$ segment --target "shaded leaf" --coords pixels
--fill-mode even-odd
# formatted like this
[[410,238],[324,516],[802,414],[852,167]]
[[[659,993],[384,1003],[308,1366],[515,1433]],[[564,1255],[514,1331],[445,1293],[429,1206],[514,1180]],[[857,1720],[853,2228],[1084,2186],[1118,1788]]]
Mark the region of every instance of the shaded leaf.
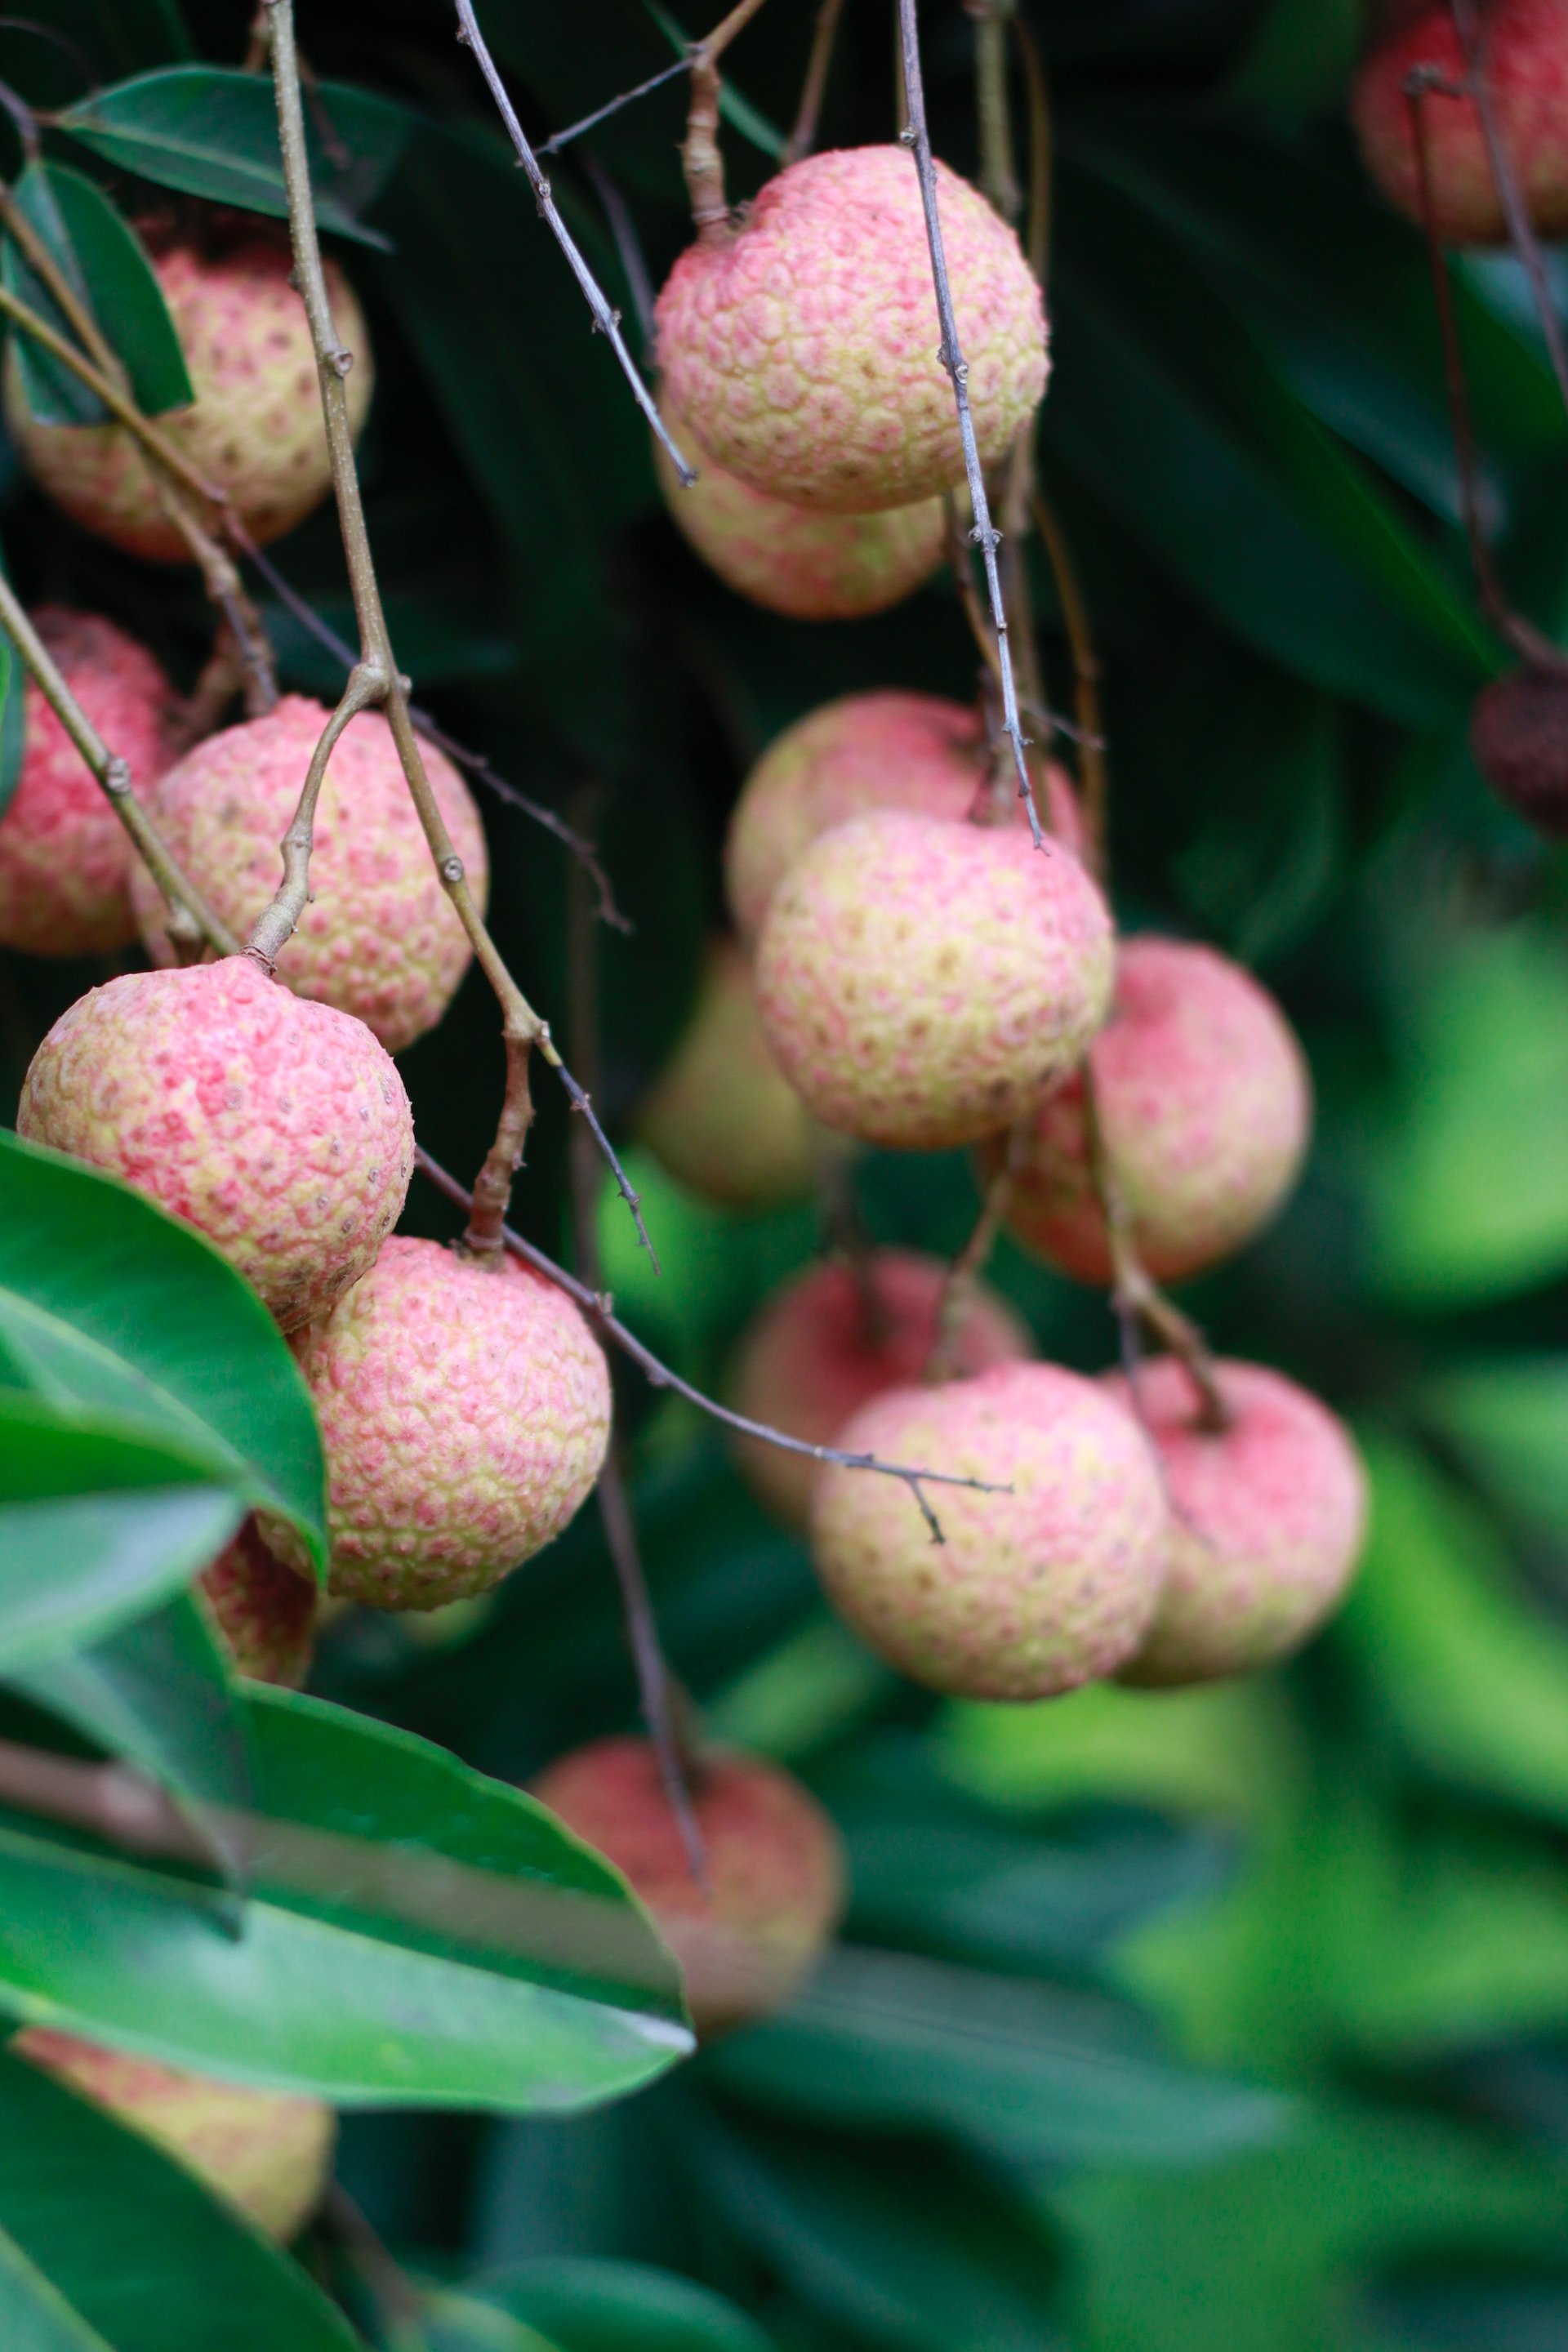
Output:
[[[147,254],[132,228],[95,184],[59,165],[31,163],[13,191],[17,207],[38,236],[121,360],[138,404],[151,415],[189,404],[194,396],[181,346]],[[98,424],[110,413],[79,380],[17,329],[13,340],[26,402],[35,417],[52,425]],[[6,288],[73,343],[77,339],[70,323],[14,241],[6,238],[0,262]]]
[[0,2333],[10,2352],[111,2352],[102,2337],[78,2315],[6,2232],[0,2230]]
[[566,2352],[768,2352],[768,2340],[747,2317],[709,2290],[674,2273],[618,2261],[556,2258],[481,2274],[466,2282],[464,2294],[506,2313]]
[[1436,1427],[1504,1514],[1562,1546],[1568,1547],[1568,1360],[1558,1356],[1500,1357],[1446,1372],[1426,1384],[1420,1392],[1424,1416]]

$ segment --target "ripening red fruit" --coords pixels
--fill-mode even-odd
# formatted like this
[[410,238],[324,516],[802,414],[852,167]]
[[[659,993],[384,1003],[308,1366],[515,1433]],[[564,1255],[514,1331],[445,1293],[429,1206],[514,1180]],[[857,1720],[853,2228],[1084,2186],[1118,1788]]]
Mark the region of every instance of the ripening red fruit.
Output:
[[1493,682],[1479,696],[1471,713],[1470,749],[1479,771],[1499,797],[1541,833],[1553,839],[1568,839],[1568,667],[1526,667]]
[[[1568,231],[1568,0],[1482,0],[1478,11],[1482,67],[1491,95],[1502,143],[1536,232],[1550,239]],[[1429,0],[1429,5],[1402,13],[1361,61],[1352,91],[1352,115],[1368,169],[1388,199],[1415,222],[1423,219],[1417,152],[1405,87],[1411,74],[1430,67],[1449,85],[1461,81],[1467,69],[1464,52],[1448,0]],[[1443,242],[1458,247],[1504,242],[1507,225],[1478,110],[1470,98],[1437,90],[1422,100],[1435,219]]]
[[648,1909],[681,1966],[693,2023],[705,2041],[782,2009],[803,1982],[839,1922],[845,1902],[844,1859],[834,1824],[806,1790],[776,1766],[732,1751],[707,1750],[690,1766],[692,1803],[705,1847],[711,1896],[698,1884],[662,1783],[652,1745],[642,1738],[624,1738],[597,1741],[558,1759],[533,1784],[532,1793],[578,1835],[618,1866]]
[[[948,1270],[942,1261],[910,1252],[880,1249],[869,1255],[863,1272],[837,1261],[817,1264],[785,1285],[765,1302],[741,1342],[731,1402],[746,1416],[812,1444],[834,1444],[842,1426],[875,1395],[920,1381],[936,1344],[939,1307]],[[786,1524],[804,1528],[820,1467],[815,1461],[749,1437],[734,1439],[736,1463],[761,1500]],[[982,1284],[973,1291],[954,1347],[953,1372],[964,1377],[1031,1354],[1030,1333],[1004,1300]]]
[[313,1582],[284,1563],[264,1539],[253,1515],[197,1579],[196,1589],[221,1645],[238,1673],[252,1679],[294,1687],[303,1683],[312,1655],[317,1613],[317,1591]]

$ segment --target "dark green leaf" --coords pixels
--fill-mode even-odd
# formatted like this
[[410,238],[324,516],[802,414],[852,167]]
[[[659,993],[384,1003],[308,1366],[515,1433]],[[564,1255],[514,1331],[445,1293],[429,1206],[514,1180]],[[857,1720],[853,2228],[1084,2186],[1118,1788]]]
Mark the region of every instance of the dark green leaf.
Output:
[[1342,93],[1358,49],[1362,27],[1358,0],[1272,0],[1230,85],[1230,96],[1244,102],[1310,108],[1334,102]]
[[352,2352],[356,2340],[342,2316],[300,2267],[160,2151],[27,2063],[0,2052],[0,2225],[115,2352],[211,2352],[217,2339],[227,2352]]
[[[205,65],[165,68],[100,90],[59,115],[57,126],[111,163],[157,184],[279,218],[287,217],[273,92],[269,77]],[[412,118],[391,101],[337,82],[320,85],[320,106],[332,127],[334,154],[329,158],[318,129],[308,124],[317,214],[322,228],[368,245],[384,246],[385,239],[357,217],[380,194],[395,164]]]
[[[153,415],[186,404],[195,398],[179,341],[148,257],[134,232],[94,183],[57,164],[31,163],[14,190],[16,202],[124,365],[134,397],[144,411]],[[23,389],[32,414],[46,423],[68,425],[102,423],[109,413],[88,388],[18,329],[14,341]],[[6,239],[0,259],[6,288],[70,341],[78,340],[67,319],[13,240]]]
[[107,79],[190,57],[191,40],[183,22],[179,0],[48,0],[46,21],[79,48],[96,79]]
[[26,721],[25,700],[26,680],[16,665],[9,637],[0,630],[0,817],[9,805],[20,779]]
[[101,2336],[80,2318],[7,2233],[0,2230],[0,2338],[11,2352],[112,2352]]
[[485,2273],[465,2282],[464,2295],[497,2308],[536,2330],[563,2352],[769,2352],[768,2340],[750,2320],[710,2291],[679,2276],[630,2263],[561,2258]]
[[1422,1392],[1423,1410],[1505,1516],[1560,1547],[1568,1547],[1568,1360],[1556,1356],[1496,1357],[1436,1377]]
[[291,1354],[257,1296],[205,1240],[116,1181],[0,1132],[0,1375],[59,1408],[92,1416],[101,1413],[184,1459],[192,1470],[291,1521],[319,1564],[324,1563],[324,1473],[313,1407]]

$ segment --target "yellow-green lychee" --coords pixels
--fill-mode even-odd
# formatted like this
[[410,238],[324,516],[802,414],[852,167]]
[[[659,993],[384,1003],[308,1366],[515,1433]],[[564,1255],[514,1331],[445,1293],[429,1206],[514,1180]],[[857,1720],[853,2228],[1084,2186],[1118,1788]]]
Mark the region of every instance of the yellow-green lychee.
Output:
[[813,1167],[810,1125],[800,1099],[784,1080],[767,1045],[748,961],[731,941],[719,940],[710,950],[689,1021],[639,1108],[637,1128],[641,1139],[667,1171],[699,1196],[719,1206],[746,1211],[763,1210],[805,1196],[810,1189]]

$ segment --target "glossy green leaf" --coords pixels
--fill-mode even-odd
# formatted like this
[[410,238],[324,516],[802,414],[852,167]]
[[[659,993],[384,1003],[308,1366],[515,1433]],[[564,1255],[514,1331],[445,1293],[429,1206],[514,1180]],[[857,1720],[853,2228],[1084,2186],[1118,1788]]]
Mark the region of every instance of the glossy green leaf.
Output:
[[465,2295],[494,2307],[534,2330],[563,2352],[769,2352],[769,2339],[743,2315],[710,2291],[673,2273],[626,2262],[558,2258],[479,2274],[465,2283]]
[[1493,1357],[1443,1374],[1423,1387],[1421,1398],[1424,1417],[1439,1431],[1503,1515],[1559,1546],[1568,1545],[1568,1360],[1555,1356]]
[[170,2061],[317,2093],[336,2102],[568,2112],[649,2082],[689,2049],[674,1965],[616,1875],[528,1798],[421,1741],[323,1703],[253,1687],[243,1695],[258,1794],[247,1844],[251,1891],[243,1938],[230,1942],[189,1899],[189,1882],[163,1868],[50,1843],[19,1821],[0,1833],[0,2006],[112,2036]]
[[0,2230],[0,2337],[11,2352],[112,2352],[102,2337],[81,2318],[6,2232]]
[[[14,191],[18,208],[50,253],[123,364],[138,404],[152,415],[189,404],[194,395],[179,340],[146,253],[133,230],[97,186],[74,171],[39,162],[29,164]],[[110,413],[79,380],[18,329],[13,338],[23,391],[31,413],[45,423],[69,425],[103,423]],[[77,340],[69,322],[14,241],[7,238],[0,254],[0,268],[7,289],[70,341]]]
[[126,1430],[184,1458],[190,1470],[291,1521],[319,1563],[324,1562],[324,1472],[313,1408],[291,1354],[257,1296],[205,1240],[116,1181],[0,1132],[0,1376],[64,1411],[110,1416]]
[[[110,163],[162,186],[279,218],[288,216],[270,78],[209,65],[170,67],[98,91],[58,116],[57,126]],[[412,118],[391,101],[341,83],[321,83],[320,104],[331,126],[333,154],[328,155],[319,127],[307,123],[317,213],[321,228],[363,243],[384,247],[385,240],[358,217],[380,193],[395,165]]]
[[351,2352],[356,2340],[345,2321],[298,2264],[202,2187],[184,2168],[30,2064],[0,2052],[0,2225],[113,2352],[211,2352],[219,2325],[224,2352]]
[[1021,2166],[1097,2159],[1188,2162],[1275,2136],[1289,2122],[1286,2104],[1266,2094],[1196,2074],[1166,2059],[1135,2011],[1100,1997],[994,1977],[901,1954],[844,1948],[832,1955],[789,2012],[706,2056],[703,2070],[724,2088],[791,2115],[856,2126],[942,2128]]

